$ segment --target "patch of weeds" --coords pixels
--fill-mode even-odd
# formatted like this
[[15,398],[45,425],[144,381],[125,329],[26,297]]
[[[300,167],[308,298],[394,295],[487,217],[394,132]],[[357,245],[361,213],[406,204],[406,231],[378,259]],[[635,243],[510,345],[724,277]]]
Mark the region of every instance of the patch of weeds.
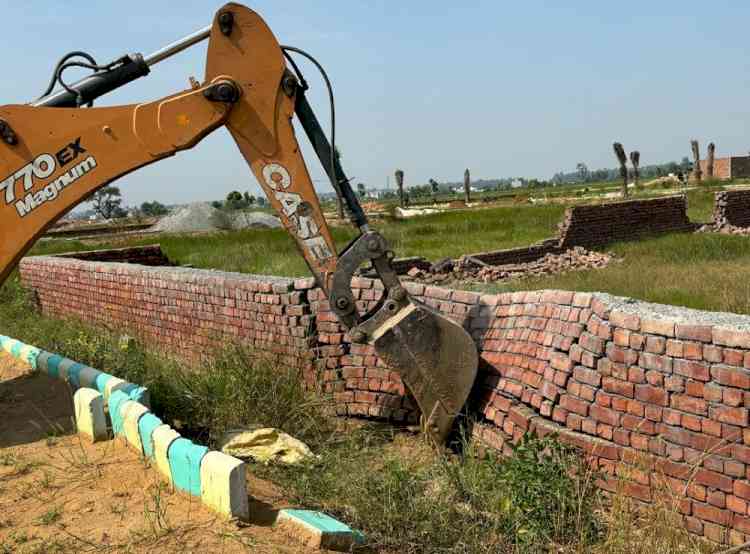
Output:
[[170,532],[172,529],[167,517],[167,512],[168,506],[166,501],[163,497],[163,493],[166,491],[167,487],[165,483],[160,482],[154,485],[149,488],[149,497],[144,504],[143,514],[152,536],[159,537]]
[[60,506],[53,507],[37,518],[36,523],[39,525],[50,525],[56,522],[61,518],[63,510]]
[[369,429],[348,433],[344,440],[322,451],[320,459],[292,469],[276,468],[255,468],[255,473],[264,473],[284,486],[299,504],[331,513],[364,532],[371,548],[414,554],[438,552],[454,553],[537,552],[546,550],[550,545],[589,545],[598,537],[600,530],[594,510],[598,499],[593,477],[576,451],[559,443],[553,438],[525,437],[508,459],[495,456],[479,457],[471,443],[465,440],[462,455],[435,453],[419,443],[414,447],[423,451],[409,454],[374,438]]

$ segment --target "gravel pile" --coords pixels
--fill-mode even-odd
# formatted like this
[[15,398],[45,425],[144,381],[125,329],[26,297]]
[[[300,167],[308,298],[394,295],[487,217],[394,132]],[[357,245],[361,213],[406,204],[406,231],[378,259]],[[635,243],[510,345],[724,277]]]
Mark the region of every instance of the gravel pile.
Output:
[[407,275],[411,279],[426,283],[468,283],[477,282],[486,283],[516,279],[561,274],[569,271],[602,268],[617,260],[612,253],[603,253],[587,250],[581,247],[575,247],[559,254],[548,254],[537,260],[525,263],[502,265],[488,265],[475,258],[463,256],[457,260],[444,260],[433,265],[429,272],[415,268],[409,271]]
[[239,212],[235,213],[222,211],[215,208],[208,203],[193,203],[180,208],[173,213],[161,219],[152,229],[159,232],[176,233],[207,232],[221,230],[238,230],[252,228],[281,228],[280,220],[272,215],[260,212]]

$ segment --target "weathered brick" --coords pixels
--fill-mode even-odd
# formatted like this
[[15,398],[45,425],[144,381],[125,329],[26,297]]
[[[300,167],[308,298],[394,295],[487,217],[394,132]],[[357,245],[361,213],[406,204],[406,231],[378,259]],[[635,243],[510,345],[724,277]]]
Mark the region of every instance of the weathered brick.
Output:
[[670,337],[675,337],[675,323],[672,321],[661,319],[649,317],[645,318],[641,318],[641,332]]
[[711,368],[710,373],[717,382],[724,385],[746,389],[750,389],[750,371],[745,369],[732,367],[723,365],[713,365]]
[[708,343],[712,342],[712,335],[713,327],[709,325],[701,325],[677,324],[675,327],[675,334],[678,338],[703,342]]
[[708,415],[708,405],[703,399],[688,396],[673,394],[671,397],[671,407],[675,409],[701,415]]
[[648,385],[635,385],[635,398],[641,401],[662,406],[668,406],[668,394],[666,390]]
[[709,365],[703,362],[675,359],[673,365],[674,373],[697,380],[704,381],[710,381],[710,372]]

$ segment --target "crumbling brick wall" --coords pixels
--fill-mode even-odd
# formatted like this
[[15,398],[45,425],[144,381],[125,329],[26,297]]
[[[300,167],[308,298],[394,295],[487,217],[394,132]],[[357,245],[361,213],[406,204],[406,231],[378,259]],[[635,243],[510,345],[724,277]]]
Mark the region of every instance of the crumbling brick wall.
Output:
[[[713,179],[724,180],[728,180],[732,178],[731,163],[731,158],[715,158],[714,163],[714,170]],[[701,172],[705,179],[708,177],[707,160],[704,159],[700,161]]]
[[565,249],[575,246],[593,248],[619,241],[633,240],[646,236],[672,232],[687,232],[695,230],[696,225],[691,223],[687,215],[686,197],[681,195],[645,200],[635,200],[603,204],[575,206],[567,209],[559,233],[560,246]]
[[67,253],[57,255],[60,257],[72,258],[89,261],[114,262],[136,264],[148,266],[169,266],[173,265],[166,255],[163,252],[159,244],[155,244],[137,247],[129,247],[117,249],[96,250],[92,251]]
[[470,255],[492,265],[515,264],[535,261],[550,253],[555,254],[577,246],[588,248],[595,248],[619,241],[636,240],[641,237],[673,232],[687,232],[695,230],[697,225],[690,222],[687,213],[687,206],[685,196],[681,195],[645,200],[633,200],[590,205],[574,206],[567,208],[562,222],[558,225],[558,236],[527,247],[489,251]]
[[[526,432],[557,433],[560,439],[583,449],[591,463],[605,475],[599,485],[608,490],[619,490],[644,503],[666,496],[665,486],[677,500],[684,525],[692,532],[717,542],[741,542],[750,538],[750,317],[711,313],[633,301],[604,294],[563,291],[535,291],[489,295],[407,283],[409,293],[463,325],[473,336],[480,354],[479,380],[468,406],[477,419],[472,436],[487,445],[503,451]],[[20,265],[22,281],[36,292],[43,312],[59,317],[73,316],[120,331],[133,333],[170,352],[195,359],[215,348],[238,340],[290,367],[301,367],[306,385],[332,394],[338,414],[373,417],[397,421],[415,421],[419,413],[397,374],[386,368],[369,345],[351,345],[323,295],[311,279],[289,279],[177,268],[158,268],[50,257],[25,258]],[[377,282],[359,277],[352,282],[359,309],[364,311],[378,301],[383,287]]]
[[715,198],[713,214],[713,219],[714,225],[721,227],[725,226],[746,227],[750,227],[750,189],[741,189],[737,190],[728,190],[715,193]]

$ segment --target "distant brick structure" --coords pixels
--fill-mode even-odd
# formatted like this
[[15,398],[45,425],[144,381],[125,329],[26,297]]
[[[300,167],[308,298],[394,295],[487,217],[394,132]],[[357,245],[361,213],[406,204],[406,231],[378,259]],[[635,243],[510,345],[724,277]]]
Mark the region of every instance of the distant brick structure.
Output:
[[[608,491],[618,490],[646,504],[657,498],[676,497],[683,525],[693,533],[719,543],[743,543],[750,535],[750,317],[696,311],[634,301],[605,294],[549,290],[488,295],[406,282],[409,293],[464,326],[475,340],[480,356],[479,378],[469,407],[478,420],[472,435],[486,445],[502,451],[526,432],[557,433],[561,441],[583,448],[589,462],[605,475],[598,484]],[[419,414],[398,375],[385,366],[369,345],[351,345],[324,296],[311,279],[292,279],[179,268],[161,268],[54,257],[24,258],[19,266],[23,283],[35,291],[43,313],[59,317],[73,317],[136,335],[172,355],[196,359],[235,341],[249,346],[289,367],[299,368],[306,386],[332,395],[338,414],[414,422]],[[373,306],[384,292],[380,282],[356,277],[351,284],[361,312]]]
[[715,199],[713,215],[713,222],[715,226],[720,227],[729,226],[746,228],[750,226],[750,189],[738,189],[734,190],[728,190],[715,193]]
[[[714,161],[714,179],[727,180],[737,178],[750,178],[750,156],[732,156],[734,157],[716,158]],[[707,178],[707,159],[699,161],[704,178]]]
[[678,195],[659,198],[574,206],[567,208],[563,220],[559,225],[558,236],[527,247],[500,250],[471,254],[475,258],[493,265],[514,264],[534,261],[548,254],[556,254],[576,246],[595,248],[619,241],[636,240],[640,238],[672,232],[692,232],[698,227],[688,219],[686,199],[684,195]]
[[73,258],[81,260],[91,261],[112,262],[128,263],[149,266],[171,266],[173,264],[163,252],[159,244],[137,247],[129,247],[125,248],[58,254],[59,257]]

